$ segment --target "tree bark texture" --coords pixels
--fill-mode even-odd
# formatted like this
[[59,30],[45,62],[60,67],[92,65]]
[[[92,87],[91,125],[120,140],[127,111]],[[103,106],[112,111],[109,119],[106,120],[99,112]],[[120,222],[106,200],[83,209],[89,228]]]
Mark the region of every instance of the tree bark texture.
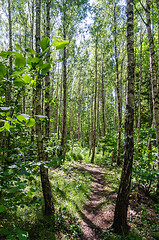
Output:
[[96,36],[95,45],[95,88],[94,103],[94,122],[93,137],[93,147],[92,152],[91,163],[94,163],[95,152],[96,138],[97,130],[96,126],[97,112],[97,105],[96,107],[97,103],[96,104],[97,100],[97,55],[98,39],[98,35]]
[[[152,91],[153,105],[154,117],[156,133],[156,138],[157,152],[158,168],[159,170],[159,102],[158,89],[157,78],[157,74],[155,58],[155,53],[154,42],[151,28],[150,9],[151,2],[150,0],[146,0],[146,17],[147,25],[146,23],[147,28],[149,45],[150,53],[150,61],[151,77]],[[157,183],[157,189],[159,195],[159,178],[158,176]]]
[[102,87],[101,85],[102,91],[102,135],[104,138],[105,134],[105,124],[106,126],[105,119],[105,96],[104,92],[105,94],[104,89],[105,89],[104,86],[104,68],[103,64],[104,66],[103,61],[104,57],[104,53],[101,52],[102,63],[101,68],[102,68],[101,71]]
[[[50,78],[49,74],[50,75],[49,71],[48,71],[45,77],[45,101],[46,99],[45,104],[45,114],[47,117],[46,123],[45,126],[45,132],[46,146],[48,146],[48,142],[50,129],[50,106],[49,108],[50,104]],[[47,21],[46,25],[47,23],[46,30],[46,38],[47,36],[50,41],[50,2],[51,4],[50,0],[47,0],[46,5],[46,23]],[[50,51],[48,50],[47,62],[49,62],[50,58]],[[45,159],[47,162],[48,158],[48,154],[46,151],[45,158],[47,159]]]
[[121,118],[122,120],[121,111],[121,98],[120,87],[119,74],[118,65],[117,42],[117,32],[116,25],[117,27],[116,14],[116,1],[114,4],[114,42],[115,54],[116,70],[116,86],[117,96],[118,112],[118,134],[117,151],[117,155],[116,162],[119,167],[121,163],[120,158],[120,154],[121,138],[121,121],[122,123]]
[[[142,24],[140,27],[140,73],[139,86],[138,101],[138,130],[140,130],[141,126],[141,92],[142,76],[142,40],[143,42],[142,37]],[[139,152],[139,133],[137,136],[137,156]]]
[[[8,17],[9,25],[9,47],[10,51],[13,51],[12,40],[12,25],[11,10],[11,4],[10,0],[8,0],[8,15],[9,19]],[[6,102],[9,107],[10,104],[11,96],[10,81],[8,78],[8,83],[6,89]],[[10,72],[9,76],[12,72],[13,64],[12,62],[13,60],[11,55],[9,58],[9,65],[10,67],[9,74]]]
[[[63,61],[63,114],[62,131],[61,148],[60,155],[64,157],[65,158],[66,149],[65,148],[66,143],[67,127],[67,77],[66,66],[67,62],[66,57],[67,59],[66,54],[66,47],[64,48]],[[63,28],[63,37],[65,41],[66,39],[66,31],[65,26],[66,22],[65,9],[65,5],[64,7],[64,11]]]
[[116,233],[118,233],[123,234],[121,233],[126,232],[130,229],[129,228],[127,221],[127,215],[129,199],[128,197],[129,195],[131,179],[132,172],[133,156],[133,151],[134,147],[133,140],[133,133],[134,111],[134,42],[133,35],[134,37],[133,30],[133,0],[127,0],[127,60],[128,64],[127,69],[127,87],[126,102],[125,125],[125,139],[124,154],[124,158],[121,177],[120,183],[115,210],[114,220],[112,228],[113,228]]
[[[40,173],[42,186],[43,194],[45,205],[45,213],[46,215],[50,215],[54,214],[54,208],[52,196],[51,189],[48,176],[48,169],[44,166],[42,162],[45,161],[45,156],[43,144],[42,131],[40,119],[36,118],[36,134],[38,153],[38,159],[41,163],[40,168]],[[36,52],[39,53],[40,51],[40,25],[41,5],[41,0],[36,0]],[[40,79],[38,71],[36,74],[36,115],[41,115],[42,110],[41,107],[40,101],[41,97],[41,87],[42,79]]]

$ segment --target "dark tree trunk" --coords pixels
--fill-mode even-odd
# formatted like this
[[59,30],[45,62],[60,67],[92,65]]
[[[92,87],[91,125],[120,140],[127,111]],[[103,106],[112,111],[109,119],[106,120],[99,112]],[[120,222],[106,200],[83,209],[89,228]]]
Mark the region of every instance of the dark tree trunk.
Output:
[[128,232],[129,228],[127,221],[127,215],[129,199],[128,197],[129,195],[131,179],[132,172],[133,156],[133,151],[134,147],[133,140],[133,133],[134,111],[134,44],[133,35],[134,37],[133,30],[133,0],[127,0],[127,59],[128,63],[127,70],[127,89],[126,102],[125,125],[125,135],[124,158],[123,165],[120,184],[118,192],[117,200],[115,210],[114,221],[112,227],[116,233],[122,234],[124,232]]
[[96,138],[97,130],[96,126],[97,112],[97,105],[96,107],[97,103],[96,105],[97,99],[97,55],[98,39],[98,34],[96,37],[95,55],[95,89],[94,104],[94,122],[93,137],[93,143],[92,141],[93,145],[92,152],[91,163],[94,163],[95,152]]
[[[42,163],[40,166],[40,173],[42,186],[43,194],[45,205],[45,213],[46,215],[50,215],[54,214],[54,208],[52,196],[50,183],[49,182],[48,174],[48,170]],[[46,157],[44,151],[42,133],[42,129],[40,120],[37,117],[36,120],[36,134],[38,153],[38,158],[39,162],[41,162],[45,161]],[[41,0],[36,0],[36,52],[39,53],[40,51],[40,25],[41,5]],[[41,107],[40,101],[41,97],[41,88],[42,78],[41,80],[38,76],[38,72],[37,71],[36,88],[36,115],[41,115],[42,110]]]

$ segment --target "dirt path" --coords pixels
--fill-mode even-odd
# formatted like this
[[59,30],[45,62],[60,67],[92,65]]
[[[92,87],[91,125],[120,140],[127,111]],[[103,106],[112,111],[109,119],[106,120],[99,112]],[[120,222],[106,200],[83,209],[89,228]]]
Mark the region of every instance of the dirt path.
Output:
[[103,231],[111,226],[113,218],[114,210],[114,205],[110,204],[112,205],[106,204],[109,202],[110,198],[115,199],[116,196],[111,194],[106,188],[107,183],[105,182],[104,175],[104,171],[100,167],[95,165],[93,166],[89,164],[80,164],[79,166],[80,170],[87,171],[91,173],[92,177],[92,183],[91,181],[92,188],[89,200],[83,207],[83,209],[80,213],[81,217],[81,228],[84,233],[84,234],[82,238],[84,240],[102,240],[102,236],[101,236]]

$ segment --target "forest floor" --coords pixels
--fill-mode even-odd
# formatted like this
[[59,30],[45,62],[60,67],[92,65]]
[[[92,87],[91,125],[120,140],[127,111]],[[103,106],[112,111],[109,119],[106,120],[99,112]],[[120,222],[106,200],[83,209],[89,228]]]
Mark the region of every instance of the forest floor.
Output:
[[[116,189],[112,187],[113,179],[116,176],[113,176],[113,172],[109,168],[109,178],[106,177],[108,173],[104,169],[97,165],[85,164],[79,164],[75,166],[79,171],[84,172],[89,172],[92,176],[91,186],[92,186],[90,195],[88,200],[83,206],[82,210],[79,210],[79,214],[81,218],[80,224],[83,232],[82,240],[95,240],[110,239],[110,235],[108,239],[105,235],[102,234],[106,231],[112,226],[114,214],[117,193]],[[136,231],[137,234],[135,238],[130,236],[130,239],[155,239],[159,239],[158,231],[156,232],[157,227],[159,222],[159,216],[157,212],[153,208],[155,203],[150,197],[146,196],[144,192],[140,190],[137,191],[140,192],[140,196],[142,202],[138,203],[138,199],[133,199],[129,200],[128,217],[128,222],[131,227],[132,231]],[[144,232],[145,237],[142,238],[142,232]],[[117,179],[119,183],[120,178]],[[110,178],[112,173],[112,179]],[[126,237],[121,239],[127,239]],[[117,239],[115,238],[112,237],[112,239]]]
[[[92,186],[91,193],[89,197],[89,200],[83,205],[83,209],[80,213],[81,219],[81,228],[84,234],[83,235],[82,239],[85,240],[98,240],[102,239],[102,232],[106,229],[110,227],[112,223],[114,214],[114,210],[115,206],[114,206],[116,195],[116,194],[108,192],[107,188],[106,190],[106,185],[109,186],[109,182],[107,182],[106,183],[103,169],[98,166],[95,165],[93,166],[89,164],[81,164],[77,167],[82,171],[88,171],[92,176],[92,180],[91,184]],[[103,211],[103,206],[105,206],[110,200],[111,198],[112,205],[107,206]]]
[[[159,211],[158,213],[159,203],[155,202],[150,195],[146,195],[143,189],[139,188],[139,184],[137,184],[138,188],[133,188],[133,193],[137,193],[140,194],[140,199],[135,198],[129,199],[128,216],[128,223],[131,228],[129,235],[125,236],[120,236],[113,233],[110,228],[113,222],[116,199],[121,175],[121,168],[108,164],[104,166],[75,161],[69,161],[58,167],[51,167],[49,174],[50,180],[55,203],[55,227],[53,227],[54,221],[53,219],[44,217],[41,208],[43,202],[43,198],[41,189],[40,178],[36,177],[32,182],[24,180],[28,184],[23,192],[30,193],[28,189],[32,189],[31,196],[23,195],[23,201],[27,203],[27,206],[19,206],[15,210],[4,212],[2,222],[0,218],[0,239],[17,239],[20,233],[22,234],[27,233],[30,240],[52,240],[56,238],[58,240],[139,240],[159,240]],[[136,179],[133,178],[133,186],[135,186]],[[34,205],[32,202],[33,199],[37,199]],[[11,200],[17,200],[12,197]],[[28,239],[26,238],[18,238],[19,239]]]

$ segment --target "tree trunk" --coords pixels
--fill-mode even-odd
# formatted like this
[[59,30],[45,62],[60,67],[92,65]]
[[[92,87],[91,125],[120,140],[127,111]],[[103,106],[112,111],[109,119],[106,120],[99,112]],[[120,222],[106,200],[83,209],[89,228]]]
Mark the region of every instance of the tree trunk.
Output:
[[[25,114],[26,108],[26,98],[25,94],[26,96],[25,90],[25,86],[22,88],[24,89],[23,92],[23,114]],[[25,50],[26,49],[27,41],[27,20],[26,22],[25,25],[26,23],[25,30],[24,44],[24,46]],[[25,52],[24,57],[26,57],[26,53]]]
[[[146,17],[147,25],[146,23],[147,28],[149,45],[150,53],[150,64],[152,84],[152,91],[153,105],[154,117],[156,133],[156,139],[157,151],[158,169],[159,167],[159,103],[158,92],[157,75],[155,59],[155,53],[154,42],[151,27],[150,10],[150,6],[151,2],[150,0],[146,0],[147,7],[146,12]],[[157,192],[159,195],[159,178],[158,176],[157,183]]]
[[[157,0],[156,1],[157,6],[158,20],[158,47],[159,45],[159,1]],[[159,68],[159,46],[158,48],[158,70]],[[159,88],[159,72],[158,74],[158,77],[157,84]]]
[[[34,49],[34,46],[33,42],[34,42],[33,38],[34,32],[34,0],[32,2],[32,13],[31,28],[31,36],[30,45],[31,49]],[[35,115],[35,98],[36,90],[34,85],[33,83],[32,98],[32,116],[34,119]],[[34,141],[35,126],[34,125],[31,129],[31,143],[35,142]],[[34,80],[34,75],[33,78]]]
[[129,199],[128,197],[129,195],[131,179],[132,172],[133,156],[133,150],[134,146],[133,141],[133,133],[134,111],[134,44],[133,35],[134,37],[133,30],[133,0],[127,0],[127,59],[128,63],[127,70],[127,87],[126,102],[125,125],[125,134],[124,159],[122,171],[120,184],[118,192],[117,200],[115,210],[114,221],[112,227],[116,233],[122,234],[124,232],[128,232],[129,228],[127,221],[127,215]]
[[[54,123],[54,132],[57,133],[58,133],[58,127],[59,129],[58,125],[58,121],[59,109],[59,80],[60,76],[59,65],[58,66],[58,74],[57,79],[56,94],[56,106],[54,120],[55,118]],[[52,87],[52,96],[53,94],[53,85]]]
[[[62,129],[62,133],[61,146],[60,155],[64,157],[65,159],[66,148],[65,150],[66,146],[65,147],[66,143],[67,127],[67,79],[66,66],[67,62],[66,57],[66,47],[64,48],[63,61],[63,116]],[[64,7],[64,11],[63,28],[63,37],[65,41],[66,39],[66,31],[65,27],[66,21],[65,10],[65,6],[62,7]]]
[[90,157],[92,149],[92,144],[93,136],[92,132],[93,134],[93,96],[92,94],[91,103],[91,107],[90,116],[91,114],[90,119],[90,125],[89,140],[89,157]]
[[[42,186],[43,194],[45,205],[45,213],[46,215],[50,215],[54,214],[54,208],[52,196],[51,189],[48,176],[48,170],[42,163],[44,160],[45,162],[45,156],[43,144],[42,131],[40,119],[36,118],[36,134],[38,153],[38,159],[40,163],[41,161],[40,169],[40,173]],[[41,4],[41,0],[36,0],[36,52],[39,53],[40,51],[40,22]],[[40,102],[41,96],[41,87],[42,78],[41,80],[38,76],[38,72],[37,71],[36,82],[36,115],[41,115],[41,106]]]
[[[12,54],[9,58],[9,72],[7,81],[5,97],[6,101],[6,105],[9,106],[10,106],[11,102],[11,82],[12,80],[10,75],[12,75],[13,66],[12,65]],[[10,0],[8,0],[8,13],[9,19],[8,17],[9,25],[9,47],[10,51],[13,51],[12,40],[12,26],[11,9],[11,4]],[[11,156],[10,155],[11,148],[10,143],[10,131],[7,135],[6,143],[7,151],[7,157]]]
[[102,85],[101,87],[102,91],[102,135],[104,138],[105,134],[105,124],[106,126],[105,121],[105,101],[104,86],[104,76],[103,71],[104,73],[103,65],[104,53],[101,53],[102,61],[102,67],[101,71]]
[[96,104],[97,105],[96,103],[97,99],[97,55],[98,35],[96,36],[95,49],[95,89],[94,104],[94,122],[93,137],[93,145],[92,154],[91,163],[94,163],[95,152],[96,138],[96,125],[97,111],[96,106],[97,108]]
[[[142,24],[140,27],[140,75],[139,86],[138,101],[138,113],[139,111],[138,116],[138,131],[140,130],[141,126],[141,91],[142,75],[142,40],[143,42],[142,37]],[[138,156],[139,150],[139,134],[138,132],[137,139],[137,150],[136,152]]]
[[118,112],[118,134],[117,151],[117,155],[116,162],[119,167],[121,163],[120,158],[120,153],[121,137],[121,121],[122,123],[121,118],[122,120],[121,113],[121,99],[120,86],[119,77],[118,64],[117,47],[117,32],[116,28],[117,24],[116,19],[116,3],[114,3],[114,42],[115,54],[116,70],[116,84],[117,96]]
[[[46,147],[48,147],[48,143],[50,128],[50,80],[49,71],[48,71],[45,77],[45,108],[45,116],[47,116],[47,118],[45,126],[45,133]],[[49,39],[50,41],[50,0],[47,0],[46,5],[46,20],[47,24],[46,29],[46,35]],[[47,62],[49,62],[50,56],[50,52],[48,49]],[[46,162],[48,159],[48,155],[47,150],[45,154]]]

